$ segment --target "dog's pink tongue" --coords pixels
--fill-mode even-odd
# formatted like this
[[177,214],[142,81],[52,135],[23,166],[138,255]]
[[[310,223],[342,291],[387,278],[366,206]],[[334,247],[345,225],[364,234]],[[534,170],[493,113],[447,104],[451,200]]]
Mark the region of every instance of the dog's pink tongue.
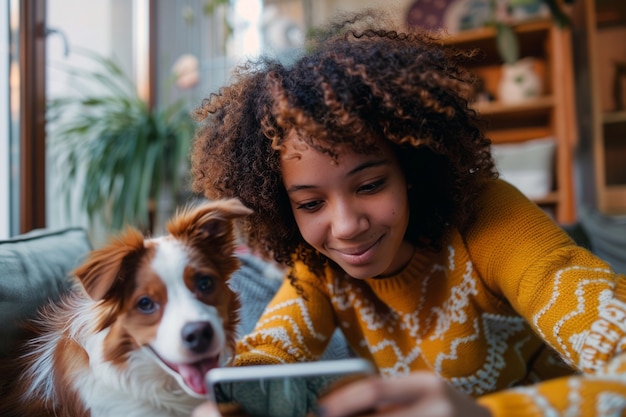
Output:
[[216,366],[216,361],[212,360],[207,360],[196,363],[178,366],[178,371],[187,385],[195,392],[200,395],[204,395],[207,393],[204,379],[205,375],[208,371]]

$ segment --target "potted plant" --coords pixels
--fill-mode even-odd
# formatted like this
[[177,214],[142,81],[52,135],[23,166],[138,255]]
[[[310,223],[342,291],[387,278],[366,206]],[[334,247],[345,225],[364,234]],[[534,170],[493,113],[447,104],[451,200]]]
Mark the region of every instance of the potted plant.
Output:
[[496,39],[498,52],[504,64],[514,64],[520,59],[519,43],[515,32],[510,23],[506,7],[517,7],[538,4],[545,4],[549,10],[554,22],[560,27],[565,27],[570,25],[570,19],[563,9],[562,4],[571,4],[576,0],[510,0],[503,5],[507,6],[503,9],[500,7],[503,3],[498,0],[490,0],[491,7],[493,15],[492,20],[489,24],[495,27],[496,33]]
[[76,68],[67,69],[77,91],[77,95],[55,98],[49,101],[47,110],[50,150],[56,161],[68,205],[72,194],[77,186],[82,188],[79,194],[80,204],[92,222],[97,216],[109,230],[116,230],[127,224],[149,231],[153,230],[152,219],[161,194],[166,189],[179,190],[186,171],[189,146],[196,128],[183,98],[171,104],[152,108],[138,96],[136,86],[113,60],[88,51],[82,52],[95,63],[95,69],[88,70]]
[[562,8],[563,1],[571,4],[575,0],[508,0],[504,2],[499,0],[490,0],[492,12],[492,18],[490,23],[496,30],[496,47],[502,61],[502,74],[498,88],[498,94],[500,101],[508,103],[517,103],[538,97],[542,94],[543,88],[541,79],[535,70],[535,58],[528,56],[520,58],[520,49],[517,34],[511,25],[515,20],[508,9],[522,8],[526,7],[538,11],[540,6],[546,6],[553,20],[558,27],[567,27],[570,23],[569,17]]

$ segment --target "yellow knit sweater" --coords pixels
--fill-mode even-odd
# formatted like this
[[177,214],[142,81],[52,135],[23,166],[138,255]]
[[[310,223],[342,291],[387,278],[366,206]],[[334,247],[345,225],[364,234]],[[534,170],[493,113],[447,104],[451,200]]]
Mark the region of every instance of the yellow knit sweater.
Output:
[[[324,277],[313,276],[303,264],[297,264],[295,272],[307,298],[300,297],[288,281],[284,283],[251,334],[240,340],[236,365],[318,360],[336,327],[340,327],[353,350],[360,356],[370,359],[384,376],[425,369],[433,371],[461,390],[476,397],[497,416],[564,415],[609,415],[626,407],[626,356],[620,355],[626,346],[626,277],[614,273],[607,264],[573,242],[548,216],[511,186],[499,180],[488,186],[477,203],[477,220],[467,232],[451,231],[440,252],[416,251],[409,265],[397,275],[380,279],[357,280],[328,270]],[[581,375],[572,375],[572,369],[578,370]]]

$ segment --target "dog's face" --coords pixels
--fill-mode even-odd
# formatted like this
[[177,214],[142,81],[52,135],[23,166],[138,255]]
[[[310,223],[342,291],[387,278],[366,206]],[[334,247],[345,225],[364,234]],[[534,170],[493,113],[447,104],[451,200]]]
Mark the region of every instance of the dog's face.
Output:
[[222,200],[177,214],[167,225],[169,235],[146,240],[138,231],[130,229],[108,245],[93,252],[87,261],[75,271],[89,296],[99,302],[96,331],[107,330],[103,345],[104,360],[123,368],[130,354],[141,349],[149,352],[160,365],[176,378],[189,394],[199,396],[205,395],[204,376],[209,369],[222,365],[234,353],[239,301],[227,284],[229,277],[240,266],[234,252],[233,219],[251,213],[237,200]]

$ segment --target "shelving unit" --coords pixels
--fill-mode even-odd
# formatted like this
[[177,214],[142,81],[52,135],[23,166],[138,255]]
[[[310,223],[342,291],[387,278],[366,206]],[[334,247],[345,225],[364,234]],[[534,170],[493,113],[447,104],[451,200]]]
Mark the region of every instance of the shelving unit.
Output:
[[567,28],[557,28],[549,18],[521,23],[514,27],[520,43],[520,57],[535,57],[535,70],[541,77],[543,84],[543,95],[520,103],[510,104],[498,100],[497,92],[501,74],[502,62],[496,48],[495,29],[488,27],[459,33],[446,41],[446,45],[467,49],[479,48],[484,58],[468,64],[468,68],[483,80],[485,90],[495,96],[495,101],[487,102],[476,102],[475,109],[489,121],[488,136],[494,144],[522,142],[529,140],[550,137],[554,138],[556,145],[553,176],[554,180],[549,194],[534,201],[548,212],[561,224],[570,224],[576,221],[576,216],[573,179],[573,152],[577,139],[577,132],[575,120],[574,81],[571,45],[571,34]]
[[588,64],[591,82],[593,154],[597,202],[598,210],[606,214],[615,215],[626,215],[626,108],[618,108],[618,100],[619,89],[617,83],[621,83],[621,105],[626,106],[626,75],[620,80],[616,76],[616,62],[626,63],[626,6],[623,0],[605,0],[600,3],[593,0],[585,0],[584,11],[588,48]]

